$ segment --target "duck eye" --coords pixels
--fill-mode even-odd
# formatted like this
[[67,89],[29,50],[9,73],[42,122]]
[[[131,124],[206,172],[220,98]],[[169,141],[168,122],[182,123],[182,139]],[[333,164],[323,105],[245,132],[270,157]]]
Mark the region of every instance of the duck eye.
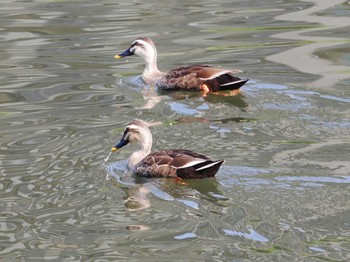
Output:
[[127,137],[132,133],[139,133],[139,132],[138,130],[133,128],[127,127],[124,131],[122,135],[124,136],[122,137]]
[[128,128],[126,128],[122,134],[124,138],[129,132],[131,130]]
[[143,44],[137,41],[135,42],[131,45],[131,47],[140,46],[138,47],[143,47]]

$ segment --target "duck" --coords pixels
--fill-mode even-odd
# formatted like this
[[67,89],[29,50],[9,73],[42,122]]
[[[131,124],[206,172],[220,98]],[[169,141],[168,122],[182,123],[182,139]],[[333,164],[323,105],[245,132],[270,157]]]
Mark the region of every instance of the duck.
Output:
[[111,152],[115,152],[130,143],[136,143],[138,146],[136,150],[128,157],[128,168],[134,175],[149,178],[168,178],[183,179],[210,178],[215,176],[224,160],[214,160],[203,154],[186,149],[170,149],[151,153],[153,139],[148,123],[141,120],[134,120],[127,125],[124,130],[121,139],[116,145],[111,148]]
[[145,66],[142,76],[145,83],[148,84],[155,84],[160,90],[201,90],[206,94],[212,91],[212,93],[223,90],[238,90],[250,79],[242,79],[234,75],[234,74],[243,72],[239,70],[229,70],[202,64],[197,64],[184,66],[173,69],[166,73],[159,71],[157,64],[157,51],[154,42],[148,37],[139,37],[131,43],[130,47],[120,54],[113,56],[117,59],[129,56],[136,55],[140,57],[144,60]]

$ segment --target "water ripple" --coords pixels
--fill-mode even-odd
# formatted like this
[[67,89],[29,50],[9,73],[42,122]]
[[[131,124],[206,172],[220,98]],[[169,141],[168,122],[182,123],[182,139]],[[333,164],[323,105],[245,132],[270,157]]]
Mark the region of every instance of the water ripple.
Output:
[[[322,259],[346,260],[349,202],[347,198],[348,168],[346,156],[349,132],[348,117],[348,99],[345,92],[324,93],[305,90],[301,87],[287,85],[283,82],[307,82],[317,77],[298,72],[304,65],[298,66],[295,71],[285,70],[280,65],[266,62],[265,57],[284,49],[308,44],[302,40],[282,41],[269,35],[304,28],[308,34],[321,32],[319,25],[274,21],[271,17],[311,5],[282,0],[276,9],[276,3],[222,0],[219,4],[212,1],[161,4],[107,1],[21,1],[3,0],[0,11],[2,39],[0,57],[1,86],[0,97],[1,140],[0,145],[0,256],[5,261],[38,261],[51,259],[61,261],[123,260],[136,261],[152,256],[162,260],[272,260],[304,259],[305,255]],[[162,123],[152,127],[154,150],[184,147],[227,160],[215,179],[189,180],[181,184],[168,179],[137,179],[127,172],[125,162],[133,148],[129,147],[103,162],[126,123],[135,118]],[[145,34],[154,38],[159,49],[160,68],[168,69],[187,63],[209,63],[229,68],[241,68],[251,80],[236,97],[225,97],[184,92],[163,93],[141,82],[142,60],[133,57],[122,61],[113,60],[114,53],[127,47],[132,39]],[[318,61],[329,59],[336,62],[344,50],[328,50],[330,55],[318,52]],[[347,8],[337,8],[308,17],[328,18],[340,11],[345,21]],[[326,33],[336,37],[348,33],[343,29]]]
[[314,32],[320,34],[322,30],[333,30],[344,27],[350,26],[350,18],[341,16],[314,15],[327,9],[331,9],[335,6],[347,2],[344,0],[336,0],[332,1],[324,0],[308,0],[308,2],[313,2],[314,5],[309,8],[302,10],[285,14],[275,17],[278,20],[284,20],[296,22],[299,21],[305,21],[309,23],[318,23],[322,25],[322,28],[304,29],[291,32],[281,33],[272,35],[272,37],[293,40],[301,40],[308,43],[299,47],[293,48],[267,57],[268,60],[278,63],[283,63],[297,70],[311,74],[316,74],[321,77],[317,80],[307,85],[313,88],[319,88],[328,89],[343,80],[349,78],[349,73],[350,67],[333,63],[329,60],[318,57],[314,55],[317,50],[322,49],[329,49],[335,46],[347,44],[349,39],[344,38],[332,37],[310,36]]

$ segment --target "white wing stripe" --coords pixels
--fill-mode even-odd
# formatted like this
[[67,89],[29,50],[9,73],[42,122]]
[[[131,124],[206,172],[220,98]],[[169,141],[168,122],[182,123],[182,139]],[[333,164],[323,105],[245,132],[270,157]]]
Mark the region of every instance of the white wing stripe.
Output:
[[221,161],[217,161],[215,162],[214,162],[199,168],[194,171],[198,171],[209,168],[215,165]]
[[198,164],[208,161],[204,159],[196,159],[194,160],[193,160],[189,162],[182,166],[178,167],[179,169],[184,168],[190,167],[195,165]]
[[210,76],[211,77],[205,78],[199,78],[204,81],[206,80],[213,79],[220,76],[224,74],[226,74],[232,72],[228,70],[225,70],[221,71],[215,74]]
[[223,84],[219,85],[221,86],[225,86],[230,85],[237,83],[241,83],[239,82],[247,81],[243,79],[241,80],[235,81]]

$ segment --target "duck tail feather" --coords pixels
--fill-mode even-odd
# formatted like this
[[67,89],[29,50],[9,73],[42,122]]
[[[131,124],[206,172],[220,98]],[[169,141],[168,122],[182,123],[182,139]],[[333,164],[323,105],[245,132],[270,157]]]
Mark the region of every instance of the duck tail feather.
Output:
[[238,89],[245,84],[248,80],[249,79],[239,79],[234,81],[223,83],[224,84],[220,84],[220,89],[223,90],[233,90]]
[[209,163],[200,167],[195,169],[195,171],[199,171],[211,168],[212,167],[218,165],[220,166],[224,161],[225,160],[219,160],[217,161],[209,162]]

